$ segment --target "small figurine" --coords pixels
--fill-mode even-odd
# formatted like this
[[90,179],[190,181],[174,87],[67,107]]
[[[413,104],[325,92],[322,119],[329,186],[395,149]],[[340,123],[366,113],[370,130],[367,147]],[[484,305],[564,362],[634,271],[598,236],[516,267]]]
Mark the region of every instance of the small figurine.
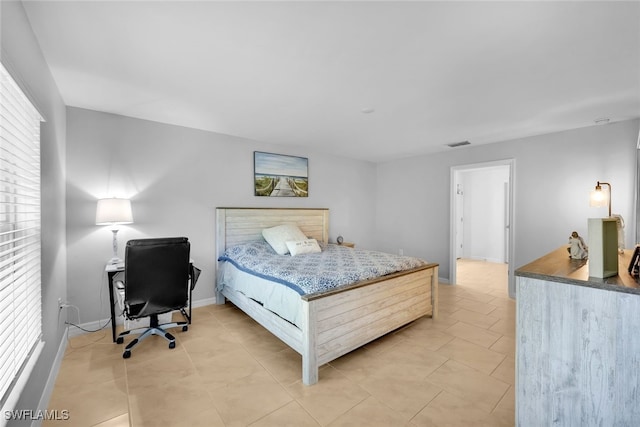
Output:
[[569,245],[570,245],[567,249],[572,259],[586,259],[588,256],[588,248],[584,241],[584,239],[578,235],[577,231],[573,231],[569,239]]

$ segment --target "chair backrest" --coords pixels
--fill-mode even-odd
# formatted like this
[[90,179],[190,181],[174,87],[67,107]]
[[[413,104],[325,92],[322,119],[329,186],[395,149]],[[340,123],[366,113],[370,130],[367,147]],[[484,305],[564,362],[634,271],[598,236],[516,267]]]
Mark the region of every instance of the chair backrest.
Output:
[[125,304],[128,308],[128,317],[135,318],[158,314],[185,307],[188,299],[189,264],[190,254],[190,244],[187,238],[183,237],[166,238],[137,239],[128,241],[125,250]]

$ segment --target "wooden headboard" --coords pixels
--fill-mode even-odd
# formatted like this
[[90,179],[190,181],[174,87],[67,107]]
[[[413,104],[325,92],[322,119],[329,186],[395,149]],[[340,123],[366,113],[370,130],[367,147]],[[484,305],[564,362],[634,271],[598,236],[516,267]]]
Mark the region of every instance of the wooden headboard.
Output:
[[227,247],[238,244],[262,239],[262,229],[284,224],[295,224],[308,236],[322,242],[328,242],[329,224],[329,210],[324,208],[288,208],[216,208],[216,259],[221,255]]

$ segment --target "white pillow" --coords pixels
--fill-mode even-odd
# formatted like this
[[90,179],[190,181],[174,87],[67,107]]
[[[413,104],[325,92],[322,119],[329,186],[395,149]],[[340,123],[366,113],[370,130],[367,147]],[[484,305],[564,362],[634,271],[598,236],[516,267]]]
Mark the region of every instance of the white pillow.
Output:
[[285,224],[265,229],[263,229],[262,234],[264,238],[279,255],[284,255],[290,252],[286,244],[287,241],[298,241],[307,239],[303,232],[294,224]]
[[292,241],[287,241],[286,244],[292,256],[301,255],[299,254],[317,253],[322,251],[316,239],[304,239],[306,240]]

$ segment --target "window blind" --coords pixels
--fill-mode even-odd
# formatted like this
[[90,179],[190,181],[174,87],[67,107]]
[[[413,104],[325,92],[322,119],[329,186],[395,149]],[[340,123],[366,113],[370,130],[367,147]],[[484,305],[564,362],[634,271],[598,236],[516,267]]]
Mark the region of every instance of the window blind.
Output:
[[0,344],[0,407],[6,408],[9,401],[16,401],[21,387],[29,374],[27,366],[32,366],[37,352],[41,347],[41,229],[40,178],[40,115],[1,63],[0,65]]

